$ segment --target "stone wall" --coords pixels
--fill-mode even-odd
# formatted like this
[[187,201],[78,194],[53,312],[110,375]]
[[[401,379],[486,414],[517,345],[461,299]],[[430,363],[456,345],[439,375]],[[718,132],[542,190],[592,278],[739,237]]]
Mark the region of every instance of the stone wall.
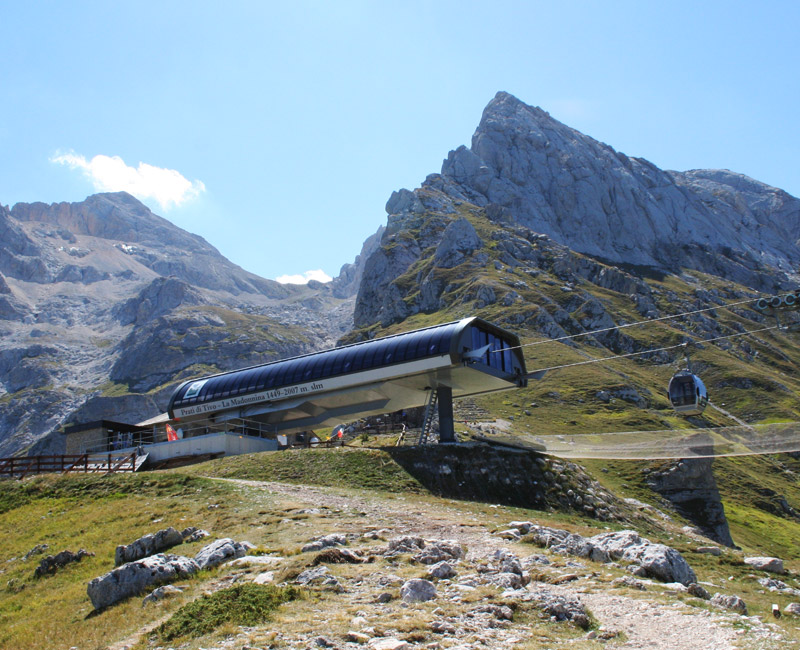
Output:
[[386,450],[394,460],[432,492],[440,496],[546,510],[553,509],[572,510],[603,520],[619,518],[618,500],[589,477],[583,469],[573,463],[552,458],[527,450],[476,443],[455,446],[441,445],[429,445],[422,448],[391,448]]

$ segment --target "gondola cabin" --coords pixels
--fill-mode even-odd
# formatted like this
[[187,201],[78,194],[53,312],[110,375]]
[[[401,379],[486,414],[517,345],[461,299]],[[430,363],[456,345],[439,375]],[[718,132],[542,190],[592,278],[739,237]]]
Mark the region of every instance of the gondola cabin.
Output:
[[709,401],[706,388],[701,379],[687,370],[682,370],[674,375],[671,379],[668,386],[668,397],[674,410],[681,415],[701,415]]

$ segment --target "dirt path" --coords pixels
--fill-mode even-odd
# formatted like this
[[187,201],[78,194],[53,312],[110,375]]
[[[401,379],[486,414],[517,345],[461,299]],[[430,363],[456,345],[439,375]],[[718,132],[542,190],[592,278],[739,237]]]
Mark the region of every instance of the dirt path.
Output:
[[[653,592],[634,597],[618,594],[598,583],[571,587],[546,585],[549,590],[563,594],[577,596],[597,618],[604,631],[623,633],[609,642],[608,647],[632,649],[699,650],[723,650],[736,648],[763,649],[798,647],[790,642],[781,639],[776,628],[758,621],[755,617],[748,619],[726,612],[700,610],[663,595],[665,591],[655,584]],[[440,505],[414,501],[413,497],[387,498],[376,496],[346,496],[332,489],[270,482],[232,480],[237,484],[263,489],[315,506],[364,514],[363,520],[376,527],[389,529],[391,536],[413,534],[427,538],[456,539],[468,548],[467,560],[484,560],[498,549],[503,548],[519,553],[519,546],[491,534],[482,526],[472,522],[474,516],[455,502],[444,502]],[[499,515],[498,525],[506,522]]]

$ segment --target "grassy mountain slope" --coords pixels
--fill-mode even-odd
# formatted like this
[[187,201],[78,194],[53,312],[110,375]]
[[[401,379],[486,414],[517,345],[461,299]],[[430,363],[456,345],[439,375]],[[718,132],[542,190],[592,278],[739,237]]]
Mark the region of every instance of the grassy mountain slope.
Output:
[[[455,215],[428,211],[383,241],[384,254],[390,257],[410,242],[427,242],[417,253],[417,259],[389,283],[384,295],[396,296],[395,322],[372,323],[352,332],[347,341],[377,336],[475,315],[510,329],[521,336],[529,371],[675,346],[688,341],[696,343],[691,353],[692,369],[704,379],[713,402],[748,424],[795,421],[800,417],[797,395],[800,387],[796,361],[800,356],[795,312],[780,315],[785,329],[743,334],[776,325],[755,310],[751,302],[760,294],[714,275],[677,269],[671,275],[645,268],[619,268],[574,252],[524,228],[490,219],[486,209],[460,201]],[[622,432],[699,429],[735,425],[731,419],[709,407],[702,416],[686,418],[673,413],[665,393],[670,376],[686,365],[680,348],[549,371],[542,381],[532,381],[527,388],[476,399],[479,407],[510,423],[502,437],[522,443],[544,436],[586,435]],[[797,491],[797,460],[787,456],[770,457],[717,458],[712,467],[736,544],[759,545],[765,553],[774,541],[774,553],[797,558],[796,533],[800,531],[800,495]],[[446,227],[458,219],[467,219],[484,244],[451,269],[436,266]],[[621,494],[662,500],[646,486],[643,477],[665,461],[621,463],[628,479],[611,486]],[[638,325],[554,343],[551,339],[630,323]],[[599,471],[608,461],[586,463],[598,480],[608,482],[608,475]],[[710,308],[714,310],[670,320],[648,321],[670,315]],[[438,287],[437,301],[430,301],[431,287]]]
[[[631,612],[647,606],[702,615],[709,605],[701,600],[655,583],[644,592],[612,582],[626,574],[625,569],[586,561],[576,564],[524,542],[505,542],[495,535],[511,520],[529,520],[587,535],[630,526],[631,522],[599,522],[578,515],[439,498],[422,488],[383,451],[335,449],[290,453],[274,452],[219,460],[174,472],[102,477],[39,477],[20,482],[0,481],[0,531],[6,540],[0,555],[4,586],[0,591],[0,648],[135,648],[178,647],[190,649],[240,646],[285,648],[300,647],[320,635],[344,643],[357,615],[365,617],[385,635],[423,644],[443,639],[430,629],[430,622],[444,617],[451,621],[482,605],[506,602],[497,589],[481,587],[451,602],[446,596],[447,581],[436,583],[441,595],[433,602],[401,607],[394,587],[378,585],[380,576],[425,577],[427,568],[405,558],[377,558],[367,565],[325,564],[346,588],[305,587],[299,598],[278,607],[269,623],[239,627],[214,608],[204,609],[201,594],[237,595],[227,587],[248,584],[265,569],[224,566],[176,583],[183,593],[148,607],[135,597],[95,614],[85,592],[88,581],[112,568],[115,546],[170,525],[204,527],[216,538],[246,539],[257,546],[256,552],[276,556],[275,581],[289,580],[314,563],[316,554],[298,552],[312,538],[329,533],[349,533],[350,547],[370,554],[395,535],[414,533],[429,538],[457,538],[472,551],[474,559],[458,565],[461,575],[490,559],[492,545],[500,545],[521,557],[544,553],[552,564],[539,566],[535,579],[540,586],[572,580],[586,603],[610,593]],[[719,558],[695,552],[704,541],[682,531],[682,522],[665,520],[653,512],[633,510],[628,511],[637,528],[650,539],[667,543],[681,552],[710,590],[742,595],[751,614],[769,618],[773,601],[783,608],[792,596],[767,592],[756,582],[753,570],[742,563],[742,552],[725,550]],[[578,627],[553,623],[528,605],[518,604],[513,621],[491,633],[516,635],[520,649],[534,650],[565,643],[584,649],[602,647]],[[48,544],[47,553],[84,548],[95,554],[52,575],[34,579],[33,572],[42,554],[23,561],[22,556],[37,544]],[[294,486],[207,480],[202,474],[293,482]],[[781,635],[778,644],[797,639],[793,621],[784,618],[774,630]],[[730,617],[714,626],[739,626],[746,641],[755,624]],[[781,578],[796,588],[800,560],[789,560],[786,565],[793,573]],[[192,556],[205,542],[175,546],[170,552]],[[193,625],[187,626],[182,607],[194,602]],[[758,554],[770,550],[764,539],[744,551]],[[390,604],[374,603],[380,590],[393,595]],[[626,478],[623,467],[614,465],[606,476]],[[594,623],[607,629],[620,621],[603,619]],[[655,624],[646,615],[636,614],[644,625]],[[708,618],[683,623],[708,626]],[[364,532],[379,534],[377,539],[362,538]],[[305,455],[316,462],[301,462]]]

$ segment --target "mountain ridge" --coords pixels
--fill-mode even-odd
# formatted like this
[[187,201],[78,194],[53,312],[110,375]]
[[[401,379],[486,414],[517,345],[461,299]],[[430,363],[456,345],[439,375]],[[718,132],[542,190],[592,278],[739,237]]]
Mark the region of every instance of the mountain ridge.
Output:
[[354,287],[360,278],[362,262],[345,265],[339,278],[329,284],[286,285],[251,274],[229,261],[203,238],[183,230],[155,214],[127,192],[96,194],[79,203],[16,203],[11,209],[0,206],[0,359],[7,372],[0,373],[0,455],[9,455],[33,444],[38,451],[60,451],[64,440],[55,432],[67,422],[116,416],[138,422],[164,410],[173,382],[211,368],[225,370],[328,347],[351,326]]
[[[784,283],[797,283],[796,268],[800,258],[797,240],[800,233],[800,201],[787,193],[734,172],[722,170],[664,171],[642,158],[629,157],[561,123],[541,109],[531,107],[502,91],[487,105],[469,148],[462,146],[449,153],[440,174],[428,176],[422,187],[440,190],[452,198],[467,200],[481,207],[492,205],[510,212],[518,223],[548,236],[578,252],[631,264],[652,266],[669,271],[684,266],[707,271],[714,263],[700,248],[707,245],[714,254],[739,244],[740,256],[731,260],[726,271],[730,276],[738,265],[739,279],[758,286],[758,266],[762,264],[788,275]],[[694,247],[683,254],[680,247]]]
[[[380,322],[384,325],[419,309],[430,312],[438,303],[442,288],[429,287],[426,295],[410,301],[399,279],[424,258],[425,249],[459,244],[443,238],[450,221],[463,217],[468,209],[500,227],[519,227],[584,257],[583,267],[597,263],[641,273],[680,274],[683,270],[707,272],[757,291],[780,291],[798,287],[800,256],[800,200],[785,192],[728,170],[664,171],[642,158],[631,158],[555,120],[542,109],[529,106],[502,91],[486,106],[470,148],[462,145],[448,154],[439,173],[429,175],[417,190],[396,190],[385,205],[389,220],[379,248],[367,262],[354,316],[357,328]],[[424,276],[415,279],[425,285]]]

